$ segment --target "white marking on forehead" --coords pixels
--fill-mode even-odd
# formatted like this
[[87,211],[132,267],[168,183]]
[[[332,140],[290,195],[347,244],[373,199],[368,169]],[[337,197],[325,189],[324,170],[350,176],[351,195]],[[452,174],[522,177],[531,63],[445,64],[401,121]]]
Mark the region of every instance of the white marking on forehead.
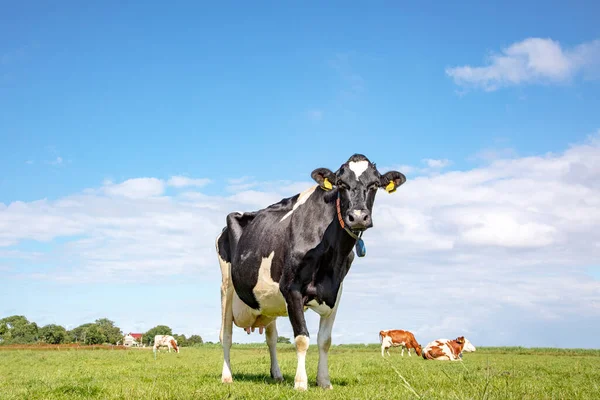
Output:
[[353,210],[353,212],[356,216],[360,217],[362,214],[362,210]]
[[297,200],[292,209],[281,218],[280,222],[281,222],[293,214],[294,211],[301,205],[305,203],[314,192],[316,189],[318,185],[316,185],[300,193],[300,194]]
[[356,180],[359,180],[360,177],[369,166],[369,165],[368,161],[364,160],[362,161],[355,162],[353,161],[349,162],[349,166],[350,170],[354,172],[356,177]]

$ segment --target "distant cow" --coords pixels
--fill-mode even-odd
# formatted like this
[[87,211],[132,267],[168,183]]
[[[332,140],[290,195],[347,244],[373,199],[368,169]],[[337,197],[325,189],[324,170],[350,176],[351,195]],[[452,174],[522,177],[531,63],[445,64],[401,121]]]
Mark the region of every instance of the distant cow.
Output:
[[402,357],[406,347],[409,356],[411,356],[410,349],[414,349],[418,356],[422,356],[422,349],[420,344],[416,340],[414,336],[411,332],[402,330],[382,330],[379,334],[381,342],[381,355],[384,356],[384,351],[390,356],[389,348],[399,346],[402,348],[401,355]]
[[224,384],[233,382],[230,363],[233,324],[250,332],[253,328],[265,329],[271,362],[271,376],[279,382],[283,379],[276,356],[277,331],[276,318],[287,316],[292,326],[297,357],[297,364],[294,386],[296,390],[306,390],[308,386],[305,362],[310,340],[304,312],[308,307],[320,315],[320,321],[317,342],[319,353],[316,384],[323,388],[331,388],[328,367],[328,354],[331,343],[331,334],[341,296],[343,281],[353,262],[355,245],[358,256],[365,256],[362,234],[374,225],[371,218],[377,190],[382,187],[390,194],[406,181],[406,177],[398,171],[390,171],[382,175],[364,155],[354,154],[335,173],[326,168],[315,169],[311,175],[317,184],[301,193],[284,199],[258,211],[241,213],[230,213],[226,219],[227,225],[215,242],[222,274],[221,297],[222,320],[220,336],[224,357],[221,380]]
[[153,350],[156,354],[156,352],[159,348],[160,347],[168,347],[168,351],[171,352],[172,347],[174,349],[176,353],[179,353],[179,349],[178,346],[177,341],[173,336],[169,335],[156,335],[154,339],[154,343]]
[[439,360],[462,361],[462,352],[474,352],[476,349],[474,345],[468,340],[463,335],[453,340],[445,339],[440,339],[430,342],[423,351],[423,359]]

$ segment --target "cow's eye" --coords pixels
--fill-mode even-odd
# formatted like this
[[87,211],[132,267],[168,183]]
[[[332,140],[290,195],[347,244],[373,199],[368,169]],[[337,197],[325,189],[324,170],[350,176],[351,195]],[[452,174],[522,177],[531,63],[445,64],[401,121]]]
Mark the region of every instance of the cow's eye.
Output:
[[337,183],[337,186],[346,190],[350,189],[349,188],[349,186],[345,183],[343,181],[339,180]]
[[368,190],[377,190],[379,186],[377,183],[374,183],[368,186]]

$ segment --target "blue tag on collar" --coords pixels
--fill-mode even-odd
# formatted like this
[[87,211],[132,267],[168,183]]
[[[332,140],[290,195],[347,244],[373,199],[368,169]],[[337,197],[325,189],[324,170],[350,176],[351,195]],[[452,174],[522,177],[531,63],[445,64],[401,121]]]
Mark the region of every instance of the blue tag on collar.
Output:
[[358,240],[357,238],[356,247],[355,245],[356,252],[359,257],[364,257],[366,254],[366,248],[364,242],[360,237]]

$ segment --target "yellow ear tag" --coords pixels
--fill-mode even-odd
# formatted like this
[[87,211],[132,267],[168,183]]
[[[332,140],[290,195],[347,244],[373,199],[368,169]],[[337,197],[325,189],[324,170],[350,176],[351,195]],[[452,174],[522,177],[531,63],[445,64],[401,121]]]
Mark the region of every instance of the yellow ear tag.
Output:
[[332,190],[332,185],[330,181],[326,178],[325,178],[323,182],[323,184],[322,188],[327,191]]
[[387,186],[386,185],[385,190],[389,193],[395,192],[396,188],[395,184],[393,180],[392,179]]

